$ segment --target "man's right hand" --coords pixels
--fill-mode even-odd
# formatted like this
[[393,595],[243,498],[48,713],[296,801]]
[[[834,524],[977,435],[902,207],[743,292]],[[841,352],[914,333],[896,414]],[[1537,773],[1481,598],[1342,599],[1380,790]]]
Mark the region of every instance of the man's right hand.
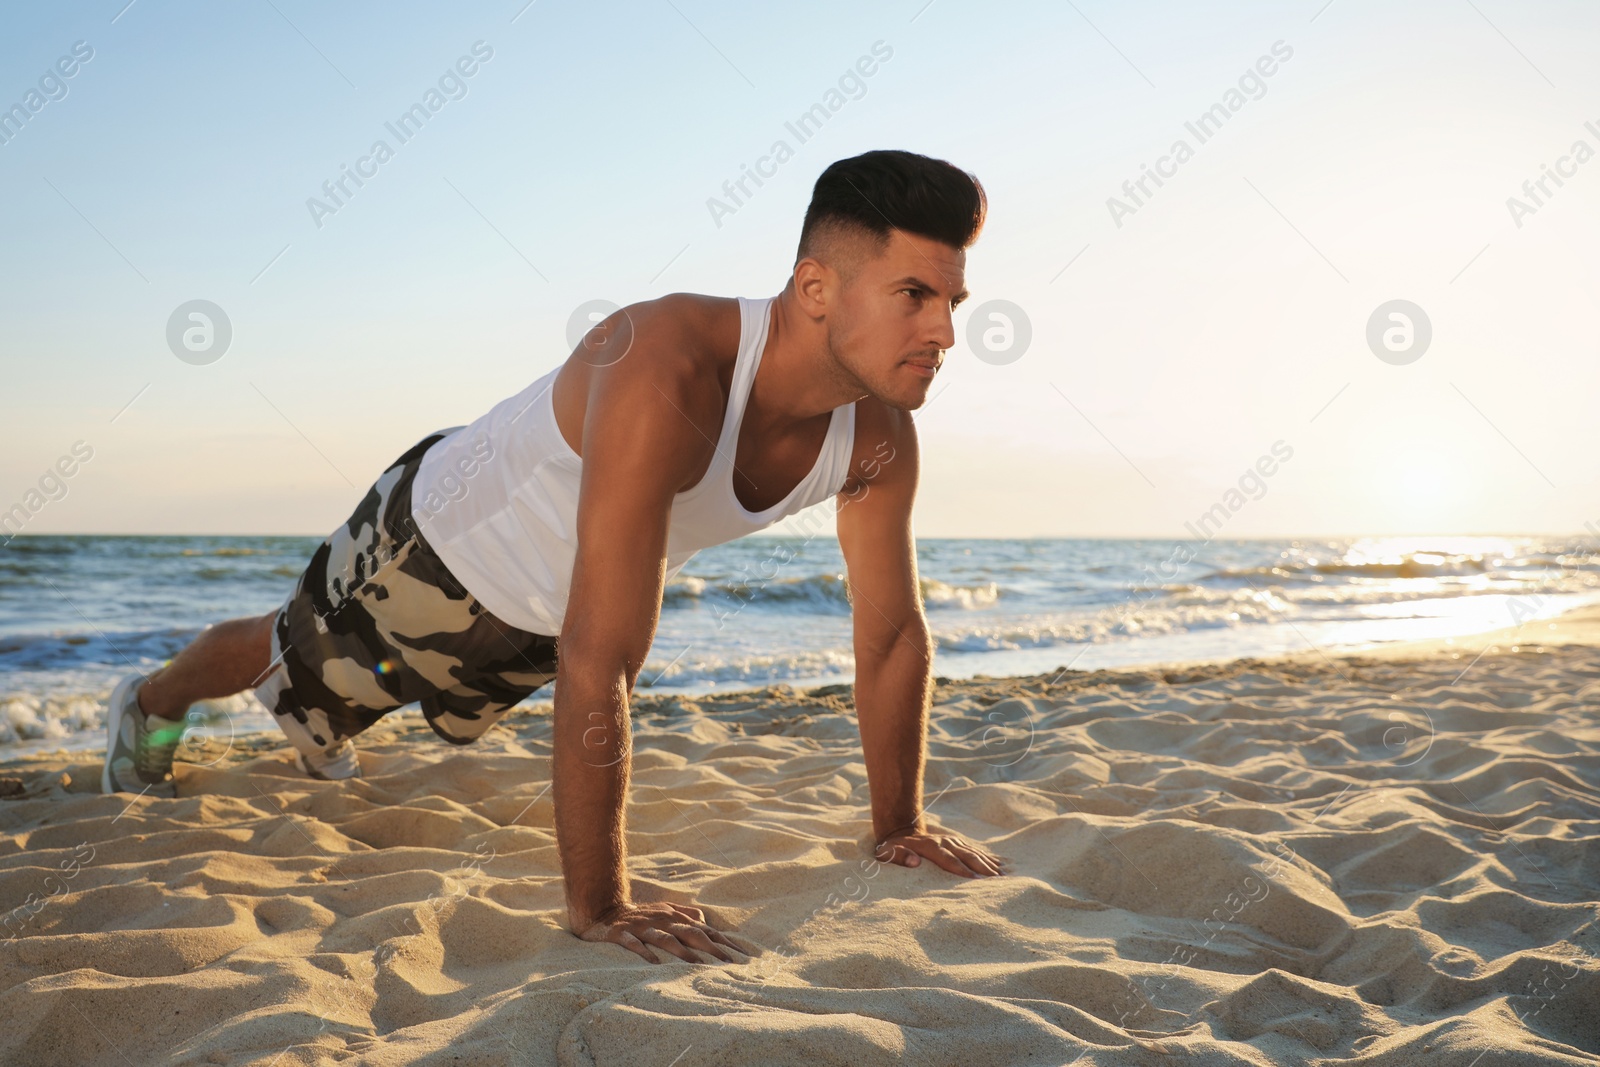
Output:
[[653,963],[662,962],[653,949],[658,949],[691,963],[706,963],[694,954],[696,949],[724,962],[745,962],[752,955],[705,921],[705,913],[698,907],[670,902],[630,903],[615,905],[601,913],[597,920],[577,934],[586,941],[619,943]]

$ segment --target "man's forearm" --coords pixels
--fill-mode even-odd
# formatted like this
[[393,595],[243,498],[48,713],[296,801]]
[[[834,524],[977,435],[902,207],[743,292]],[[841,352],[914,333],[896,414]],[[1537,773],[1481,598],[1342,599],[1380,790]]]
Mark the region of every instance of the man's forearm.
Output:
[[874,833],[876,841],[897,830],[924,830],[922,803],[926,729],[930,693],[932,645],[926,633],[908,629],[883,656],[864,657],[858,650],[855,696],[858,723],[869,780]]
[[552,787],[558,850],[563,872],[569,921],[575,933],[581,933],[607,908],[630,900],[626,874],[625,809],[630,773],[630,740],[626,688],[620,677],[609,689],[568,680],[558,676],[555,696]]

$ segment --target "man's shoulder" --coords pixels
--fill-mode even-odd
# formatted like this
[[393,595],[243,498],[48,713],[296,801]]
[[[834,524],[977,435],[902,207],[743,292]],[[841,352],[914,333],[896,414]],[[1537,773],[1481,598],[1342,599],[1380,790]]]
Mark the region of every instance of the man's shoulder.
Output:
[[669,477],[684,484],[707,464],[722,426],[725,394],[740,343],[739,300],[688,293],[673,293],[623,306],[598,323],[572,353],[557,380],[553,404],[575,429],[568,438],[588,439],[596,426],[626,454],[638,446],[664,467]]
[[630,307],[647,308],[659,313],[673,315],[684,321],[704,322],[719,315],[738,314],[739,298],[687,292],[666,293],[658,297],[636,303]]
[[658,389],[674,399],[708,389],[714,391],[724,363],[730,364],[739,344],[739,309],[737,300],[689,293],[674,293],[621,306],[591,326],[567,356],[556,382],[557,403],[581,412],[587,404],[565,398],[604,395],[623,399]]
[[620,312],[623,328],[631,333],[630,347],[642,344],[649,351],[653,362],[663,364],[663,369],[692,375],[714,373],[720,363],[737,351],[741,332],[739,299],[684,292],[676,292],[625,306]]

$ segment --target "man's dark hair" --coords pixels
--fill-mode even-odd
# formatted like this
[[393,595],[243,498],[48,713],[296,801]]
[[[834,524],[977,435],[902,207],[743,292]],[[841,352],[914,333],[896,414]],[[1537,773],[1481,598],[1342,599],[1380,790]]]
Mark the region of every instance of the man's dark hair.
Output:
[[976,177],[943,160],[901,150],[875,150],[833,163],[818,178],[803,222],[796,262],[811,255],[830,264],[848,281],[856,273],[868,246],[876,256],[888,246],[891,229],[899,229],[964,250],[976,240],[984,223],[987,205],[985,191]]

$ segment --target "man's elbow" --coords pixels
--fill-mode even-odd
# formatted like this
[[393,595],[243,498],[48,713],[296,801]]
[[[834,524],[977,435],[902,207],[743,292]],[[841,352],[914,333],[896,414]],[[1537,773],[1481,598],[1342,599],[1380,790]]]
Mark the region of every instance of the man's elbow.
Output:
[[643,663],[643,656],[632,654],[614,642],[584,640],[575,635],[570,639],[564,635],[558,644],[556,690],[572,698],[589,701],[631,693]]
[[936,645],[926,621],[920,615],[902,623],[886,626],[862,637],[857,643],[857,656],[881,661],[900,656],[914,656],[931,664]]

